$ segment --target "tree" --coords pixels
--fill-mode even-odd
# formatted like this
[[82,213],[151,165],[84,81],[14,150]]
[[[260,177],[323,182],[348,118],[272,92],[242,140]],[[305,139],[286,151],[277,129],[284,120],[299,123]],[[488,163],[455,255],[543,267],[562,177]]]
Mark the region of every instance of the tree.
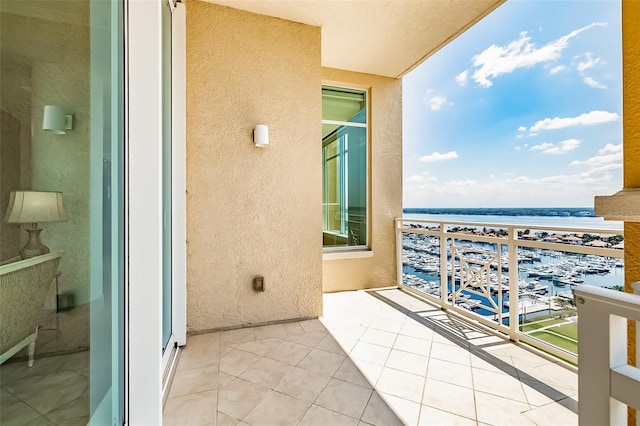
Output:
[[624,240],[622,239],[624,239],[622,235],[615,235],[613,236],[612,236],[607,239],[607,243],[611,246],[617,245],[618,244]]

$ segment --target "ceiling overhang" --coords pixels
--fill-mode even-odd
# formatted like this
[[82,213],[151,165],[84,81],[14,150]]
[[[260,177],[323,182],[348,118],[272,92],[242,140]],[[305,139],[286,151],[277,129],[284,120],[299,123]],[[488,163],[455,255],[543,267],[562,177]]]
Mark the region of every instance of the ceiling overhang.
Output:
[[205,0],[210,2],[260,14],[320,27],[322,32],[322,66],[397,78],[406,74],[500,5],[507,0],[367,0],[363,1],[335,0]]

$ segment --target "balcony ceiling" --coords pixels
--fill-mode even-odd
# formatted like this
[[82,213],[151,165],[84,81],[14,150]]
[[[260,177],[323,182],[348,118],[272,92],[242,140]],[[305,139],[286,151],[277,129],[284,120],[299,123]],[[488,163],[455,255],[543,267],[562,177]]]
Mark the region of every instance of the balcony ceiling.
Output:
[[504,2],[506,0],[394,0],[390,1],[374,0],[359,1],[313,0],[300,1],[270,0],[253,1],[247,0],[206,0],[211,2],[255,13],[322,27],[322,66],[398,78],[407,73]]

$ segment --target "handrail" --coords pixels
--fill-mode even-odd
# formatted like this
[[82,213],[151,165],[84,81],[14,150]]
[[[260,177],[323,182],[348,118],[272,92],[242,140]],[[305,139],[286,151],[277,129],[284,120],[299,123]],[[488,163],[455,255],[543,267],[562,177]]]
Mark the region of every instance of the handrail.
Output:
[[[519,325],[519,318],[524,309],[519,298],[510,298],[509,314],[500,309],[494,314],[482,316],[471,311],[475,306],[465,307],[447,299],[450,285],[452,294],[455,287],[458,298],[463,288],[451,285],[458,282],[448,278],[453,275],[454,264],[457,269],[464,262],[467,266],[475,262],[470,255],[468,259],[452,249],[453,245],[448,245],[445,241],[465,241],[495,245],[495,258],[491,261],[499,281],[501,277],[508,277],[508,290],[510,295],[524,293],[518,286],[519,276],[518,258],[520,248],[529,248],[560,252],[568,254],[590,255],[616,259],[624,259],[624,250],[575,244],[526,239],[519,238],[520,231],[529,230],[532,235],[543,231],[552,234],[592,234],[609,236],[624,235],[623,229],[586,228],[520,224],[511,224],[453,221],[443,221],[406,218],[395,218],[397,257],[397,279],[399,285],[403,285],[403,235],[421,235],[440,239],[439,248],[424,257],[440,258],[438,272],[441,282],[432,281],[431,290],[421,291],[411,286],[404,286],[404,288],[426,296],[442,308],[470,317],[479,322],[509,335],[510,340],[522,341],[536,345],[553,354],[576,364],[578,359],[575,353],[540,340],[520,330]],[[507,231],[503,236],[452,231],[455,227],[482,228]],[[499,307],[504,303],[500,288],[501,284],[496,284],[498,294],[492,293]],[[495,285],[488,281],[482,283],[486,295],[487,288]],[[549,310],[553,299],[549,295]],[[509,321],[508,328],[502,321]],[[508,268],[508,272],[502,272],[502,268]],[[414,224],[419,226],[411,227],[406,224]],[[426,285],[428,281],[418,280]],[[463,291],[468,294],[471,289]],[[488,311],[496,311],[495,307]]]

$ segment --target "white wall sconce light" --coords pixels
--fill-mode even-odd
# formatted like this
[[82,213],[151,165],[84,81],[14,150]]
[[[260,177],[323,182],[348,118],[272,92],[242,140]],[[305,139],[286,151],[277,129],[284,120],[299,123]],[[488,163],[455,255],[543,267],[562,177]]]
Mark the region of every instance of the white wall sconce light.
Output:
[[262,148],[268,146],[269,144],[268,126],[263,124],[258,124],[255,128],[253,132],[253,136],[254,144],[258,147]]
[[66,134],[66,130],[72,130],[73,128],[74,114],[65,114],[63,110],[60,107],[51,105],[47,105],[44,107],[43,126],[43,130],[50,131],[55,134]]

